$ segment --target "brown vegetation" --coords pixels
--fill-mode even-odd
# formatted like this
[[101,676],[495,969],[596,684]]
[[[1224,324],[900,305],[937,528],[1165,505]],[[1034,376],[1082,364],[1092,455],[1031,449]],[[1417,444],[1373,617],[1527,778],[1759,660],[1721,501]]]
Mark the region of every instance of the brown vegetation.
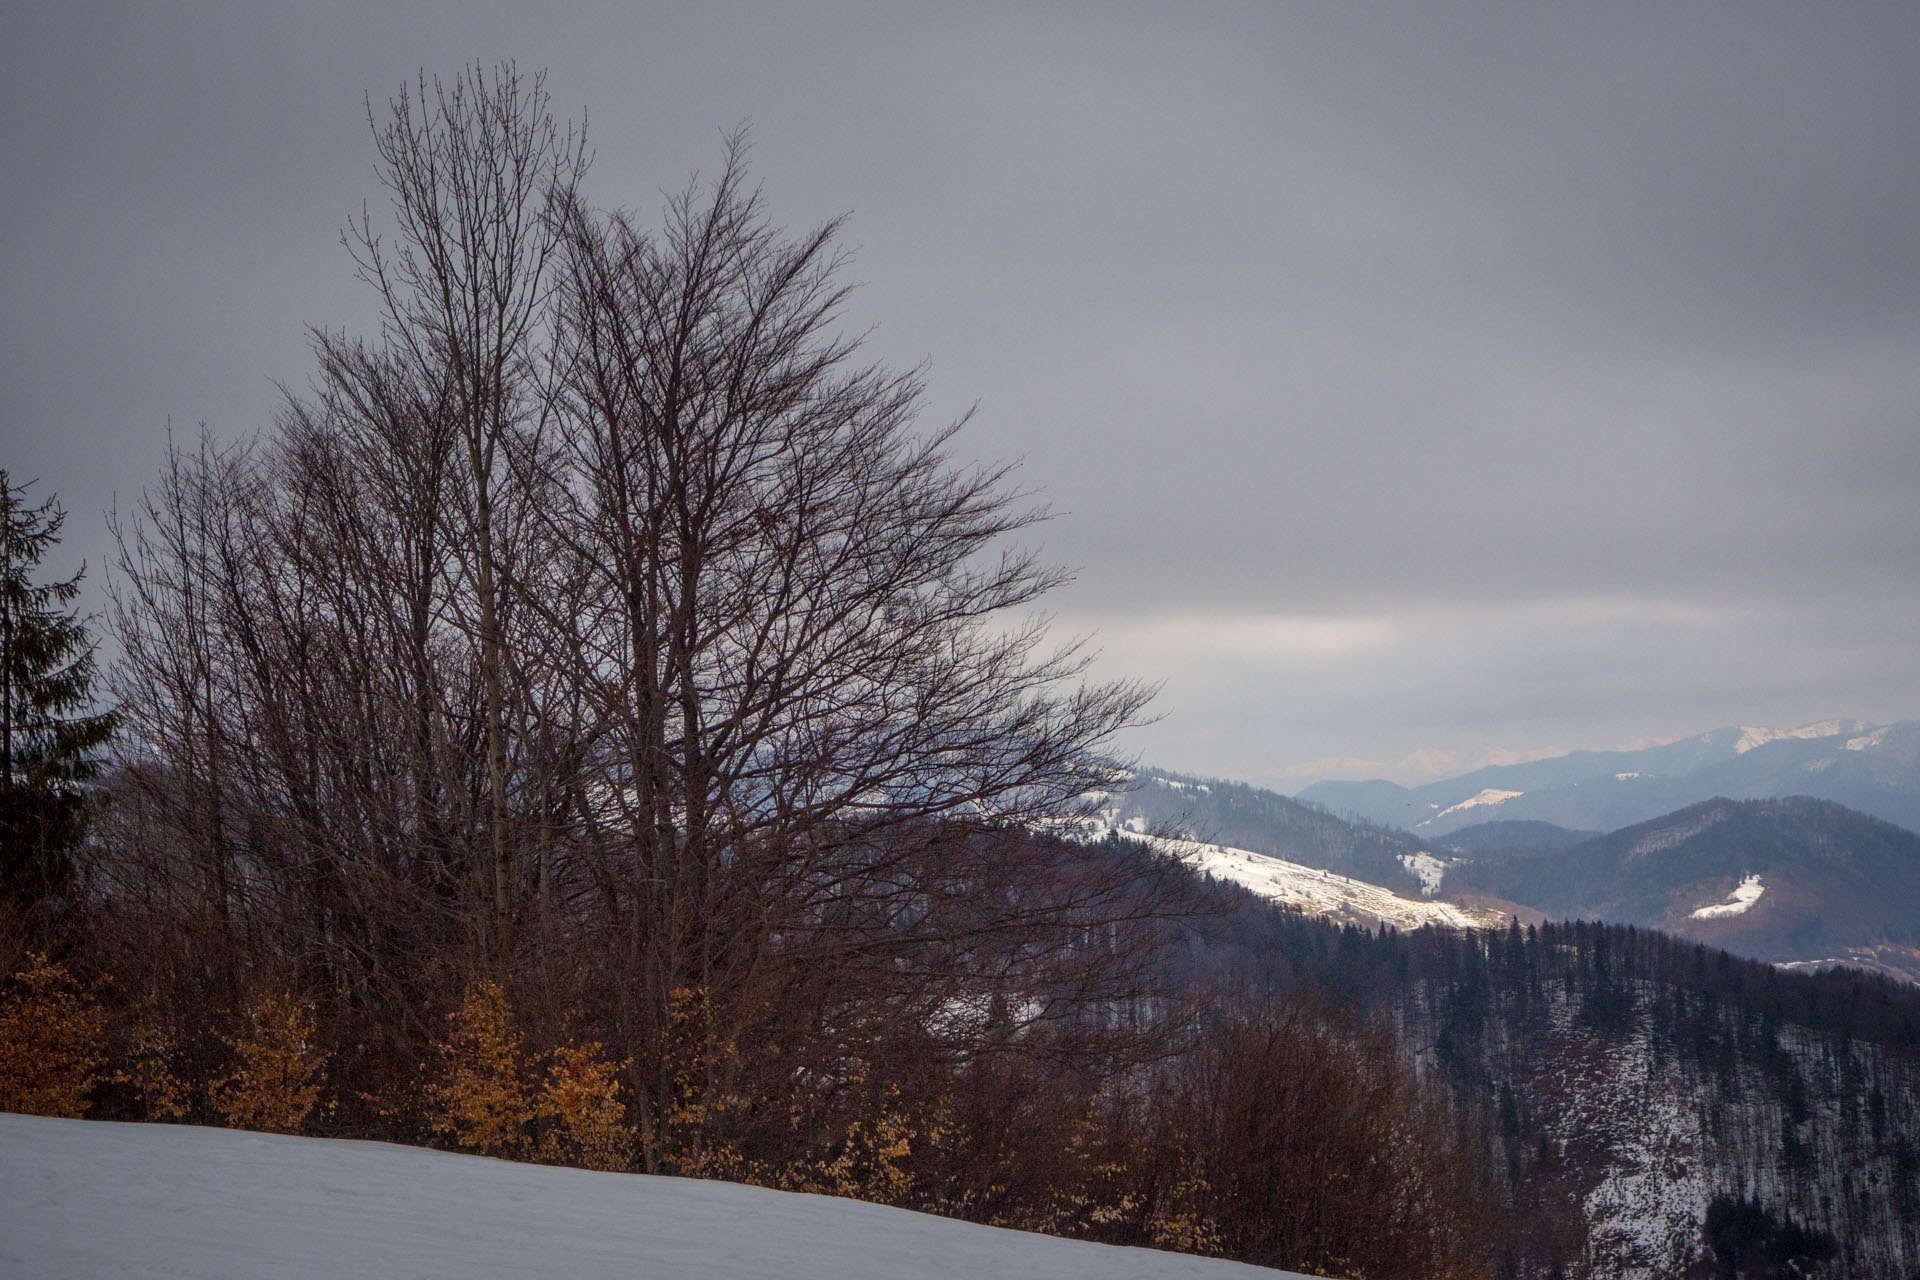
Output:
[[296,998],[271,992],[260,999],[250,1011],[246,1033],[230,1042],[235,1060],[230,1070],[210,1084],[211,1105],[232,1127],[266,1132],[300,1134],[321,1095],[327,1053],[316,1041],[312,1011]]
[[101,1079],[106,1016],[99,999],[98,986],[77,980],[62,966],[37,953],[0,988],[0,1110],[59,1117],[78,1117],[87,1113],[93,1088]]

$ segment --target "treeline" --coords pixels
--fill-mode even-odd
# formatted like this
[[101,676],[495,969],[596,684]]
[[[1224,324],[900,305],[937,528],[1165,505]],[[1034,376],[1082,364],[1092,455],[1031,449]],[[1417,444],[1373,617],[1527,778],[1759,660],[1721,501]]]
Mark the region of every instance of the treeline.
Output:
[[[315,333],[313,379],[255,439],[170,446],[162,473],[116,531],[109,688],[119,731],[96,783],[77,770],[27,797],[95,800],[89,838],[60,846],[0,921],[0,1096],[7,1108],[397,1140],[599,1168],[725,1177],[862,1197],[1036,1229],[1370,1277],[1478,1275],[1489,1221],[1476,1210],[1474,1141],[1368,1020],[1336,1007],[1190,982],[1166,958],[1203,906],[1192,877],[1142,848],[1082,845],[1044,835],[1119,775],[1109,745],[1147,699],[1138,685],[1086,683],[1082,651],[1053,645],[1028,609],[1064,575],[1008,542],[1037,518],[1004,469],[960,466],[947,453],[958,425],[921,431],[921,374],[870,364],[840,328],[846,293],[834,224],[794,238],[772,224],[734,138],[717,179],[682,190],[656,228],[588,203],[584,130],[555,121],[540,80],[476,66],[446,85],[423,78],[370,118],[388,207],[348,228],[346,243],[383,313],[377,336]],[[5,628],[10,654],[31,654],[40,621]],[[25,700],[21,713],[54,743],[60,717]]]
[[[1030,1009],[986,1008],[978,1020],[874,1026],[864,1038],[838,1040],[839,1062],[820,1064],[808,1045],[754,1040],[736,1046],[732,1063],[706,1062],[709,1010],[688,992],[676,1002],[667,1038],[679,1086],[656,1159],[661,1171],[857,1198],[1064,1236],[1224,1256],[1331,1276],[1483,1276],[1509,1218],[1497,1203],[1483,1117],[1419,1082],[1385,1022],[1302,992],[1263,994],[1175,982],[1162,973],[1162,1008],[1128,1010],[1134,1028],[1047,1026]],[[152,969],[189,958],[157,950],[129,981],[102,971],[110,953],[83,931],[58,963],[31,953],[0,987],[0,1109],[109,1119],[217,1124],[260,1131],[394,1140],[614,1172],[645,1168],[649,1132],[634,1123],[631,1045],[611,1038],[589,1007],[548,1005],[527,974],[477,967],[445,1001],[420,1007],[418,1065],[407,1071],[345,1039],[361,1027],[328,993],[253,985],[242,1006],[174,1004],[150,986]],[[1155,878],[1188,880],[1185,868],[1156,863]],[[1054,854],[1070,862],[1086,851],[1063,845]]]

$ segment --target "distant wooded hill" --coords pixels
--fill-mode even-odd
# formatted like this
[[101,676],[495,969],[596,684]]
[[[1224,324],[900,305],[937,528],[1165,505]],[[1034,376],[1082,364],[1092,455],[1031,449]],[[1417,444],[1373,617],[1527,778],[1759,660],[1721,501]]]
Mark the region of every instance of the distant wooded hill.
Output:
[[1498,852],[1460,860],[1449,868],[1445,884],[1523,902],[1556,919],[1582,918],[1651,927],[1771,962],[1844,962],[1889,969],[1920,982],[1920,835],[1830,802],[1795,796],[1776,800],[1712,800],[1569,847]]

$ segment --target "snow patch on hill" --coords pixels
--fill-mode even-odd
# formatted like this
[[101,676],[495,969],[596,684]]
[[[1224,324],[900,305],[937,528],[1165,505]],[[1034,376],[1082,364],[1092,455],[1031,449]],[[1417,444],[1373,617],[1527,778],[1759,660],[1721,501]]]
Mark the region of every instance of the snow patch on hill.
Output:
[[1151,843],[1204,873],[1237,884],[1275,902],[1342,923],[1412,929],[1428,925],[1460,929],[1505,927],[1510,917],[1496,910],[1404,898],[1381,886],[1247,850],[1189,840],[1156,838]]
[[1701,907],[1690,913],[1693,919],[1712,919],[1736,916],[1747,912],[1762,896],[1764,887],[1760,876],[1756,874],[1745,877],[1725,902]]
[[1493,788],[1486,788],[1470,798],[1442,810],[1426,821],[1431,822],[1460,811],[1483,806],[1497,806],[1525,794],[1520,791],[1510,791]]
[[1863,727],[1858,721],[1836,719],[1812,724],[1789,730],[1779,730],[1761,727],[1741,726],[1742,735],[1734,746],[1735,754],[1742,754],[1771,742],[1791,739],[1814,740],[1839,736],[1843,733],[1854,732]]
[[896,1277],[1033,1277],[1041,1280],[1250,1280],[1287,1274],[1231,1262],[1057,1239],[847,1200],[716,1182],[553,1168],[369,1142],[287,1137],[170,1125],[117,1124],[0,1114],[0,1275],[59,1280],[130,1274],[162,1280],[329,1280],[341,1276],[403,1276],[413,1280],[500,1280],[537,1275],[585,1280],[696,1276],[708,1280],[892,1280]]
[[[1123,818],[1118,796],[1096,791],[1083,796],[1089,807],[1054,829],[1071,838],[1100,840],[1112,835],[1150,845],[1187,863],[1197,871],[1241,886],[1261,896],[1304,913],[1371,928],[1415,929],[1428,925],[1457,929],[1504,928],[1512,917],[1498,910],[1404,897],[1380,885],[1249,850],[1191,838],[1191,831],[1177,836],[1153,831],[1145,819],[1136,815]],[[1438,891],[1447,863],[1423,850],[1400,860],[1420,881],[1427,896]]]
[[[1610,1127],[1611,1155],[1600,1183],[1587,1194],[1584,1205],[1589,1224],[1588,1257],[1597,1274],[1642,1280],[1658,1280],[1680,1274],[1696,1255],[1699,1228],[1709,1197],[1709,1179],[1699,1148],[1697,1119],[1670,1071],[1656,1067],[1642,1036],[1637,1035],[1604,1053],[1604,1082],[1592,1082],[1593,1096],[1581,1102],[1593,1107],[1592,1125]],[[1633,1119],[1623,1124],[1598,1118],[1601,1111]]]
[[1439,891],[1449,864],[1425,850],[1409,855],[1401,855],[1399,861],[1421,882],[1423,893],[1430,897]]

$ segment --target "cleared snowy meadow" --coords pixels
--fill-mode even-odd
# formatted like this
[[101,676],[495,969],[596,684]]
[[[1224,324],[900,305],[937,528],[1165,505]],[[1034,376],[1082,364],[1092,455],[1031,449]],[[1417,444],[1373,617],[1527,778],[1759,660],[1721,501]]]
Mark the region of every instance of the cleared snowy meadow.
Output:
[[182,1126],[122,1124],[0,1114],[0,1275],[53,1279],[122,1275],[188,1280],[303,1280],[346,1276],[476,1280],[543,1275],[594,1278],[714,1277],[718,1280],[895,1280],[900,1277],[1031,1277],[1037,1280],[1217,1280],[1291,1275],[1230,1262],[1056,1239],[847,1200],[714,1182],[536,1166],[380,1143],[288,1137]]

